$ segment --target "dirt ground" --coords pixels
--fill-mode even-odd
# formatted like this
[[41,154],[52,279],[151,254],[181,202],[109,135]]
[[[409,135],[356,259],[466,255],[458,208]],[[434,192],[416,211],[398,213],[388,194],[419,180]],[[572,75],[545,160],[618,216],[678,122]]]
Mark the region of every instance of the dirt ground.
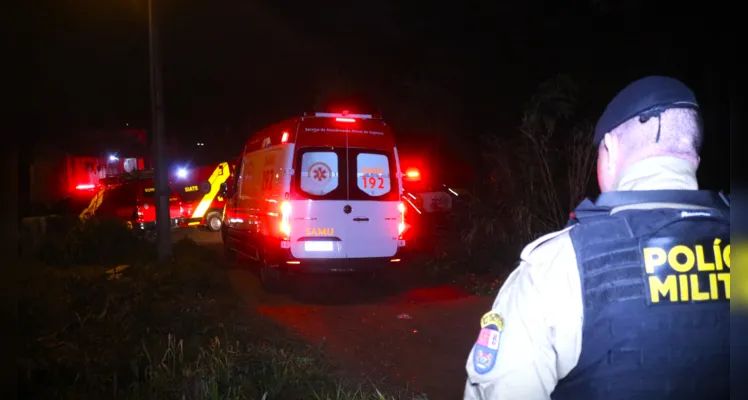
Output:
[[[373,283],[340,276],[296,276],[288,294],[275,295],[264,292],[252,268],[241,263],[228,271],[234,288],[244,300],[247,313],[258,313],[307,341],[311,345],[323,344],[328,356],[352,374],[397,387],[407,386],[418,392],[425,393],[429,399],[450,399],[461,398],[466,378],[464,367],[467,356],[479,330],[479,317],[489,309],[494,298],[471,295],[449,280],[415,276],[413,271],[404,270],[396,282],[383,287]],[[196,230],[180,235],[188,235],[202,245],[220,249],[220,235]]]

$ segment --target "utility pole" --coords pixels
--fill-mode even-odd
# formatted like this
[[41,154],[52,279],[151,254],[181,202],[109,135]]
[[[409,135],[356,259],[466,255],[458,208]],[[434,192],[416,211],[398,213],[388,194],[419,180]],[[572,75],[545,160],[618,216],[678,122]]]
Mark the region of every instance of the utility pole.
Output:
[[165,155],[164,121],[161,70],[158,41],[158,33],[153,4],[154,0],[148,0],[150,69],[151,93],[152,140],[155,171],[154,177],[156,201],[156,234],[158,261],[165,262],[169,260],[172,254],[169,197],[171,193],[168,182],[168,166]]

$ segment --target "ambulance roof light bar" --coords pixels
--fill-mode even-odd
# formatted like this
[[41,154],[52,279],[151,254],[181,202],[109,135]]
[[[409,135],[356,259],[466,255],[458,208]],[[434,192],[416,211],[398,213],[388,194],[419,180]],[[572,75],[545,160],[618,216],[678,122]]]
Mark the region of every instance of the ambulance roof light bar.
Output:
[[304,112],[303,117],[307,118],[311,117],[332,118],[339,118],[362,119],[369,119],[380,120],[382,119],[382,115],[378,113],[374,114],[357,114],[351,113],[346,110],[340,113],[320,112]]
[[366,119],[371,119],[374,117],[370,114],[360,114],[338,113],[332,113],[316,112],[312,115],[316,117],[337,118],[343,118]]

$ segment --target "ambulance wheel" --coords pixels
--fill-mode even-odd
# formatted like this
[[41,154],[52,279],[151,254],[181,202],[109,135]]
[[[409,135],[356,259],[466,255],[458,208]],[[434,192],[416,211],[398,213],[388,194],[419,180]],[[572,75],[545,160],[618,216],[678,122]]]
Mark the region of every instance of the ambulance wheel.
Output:
[[209,213],[206,217],[206,226],[209,231],[213,232],[217,232],[221,230],[222,226],[222,214],[216,211],[214,211]]
[[279,267],[273,267],[269,265],[266,260],[262,260],[260,267],[260,278],[263,288],[270,293],[282,293],[284,290],[284,274]]

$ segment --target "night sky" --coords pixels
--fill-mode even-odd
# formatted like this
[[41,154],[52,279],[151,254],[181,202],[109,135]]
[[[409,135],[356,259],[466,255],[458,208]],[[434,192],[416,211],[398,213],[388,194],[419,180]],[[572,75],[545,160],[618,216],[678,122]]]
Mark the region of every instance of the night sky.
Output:
[[[701,171],[701,183],[704,188],[727,189],[729,184],[727,90],[724,48],[730,48],[729,34],[713,33],[706,20],[707,9],[677,3],[593,0],[576,2],[527,0],[454,2],[381,1],[377,2],[327,1],[323,2],[154,0],[158,4],[163,66],[166,131],[170,141],[178,144],[182,156],[191,156],[196,141],[206,142],[205,151],[218,158],[233,154],[251,132],[265,125],[331,104],[345,104],[348,108],[381,112],[405,146],[428,142],[464,145],[468,154],[480,134],[517,131],[523,105],[541,81],[560,73],[569,74],[580,87],[580,113],[594,121],[615,93],[631,81],[647,74],[668,74],[682,79],[694,89],[705,111],[707,135]],[[142,0],[59,0],[37,9],[34,94],[35,110],[43,124],[41,137],[85,130],[129,126],[148,128],[150,117],[146,2]]]

